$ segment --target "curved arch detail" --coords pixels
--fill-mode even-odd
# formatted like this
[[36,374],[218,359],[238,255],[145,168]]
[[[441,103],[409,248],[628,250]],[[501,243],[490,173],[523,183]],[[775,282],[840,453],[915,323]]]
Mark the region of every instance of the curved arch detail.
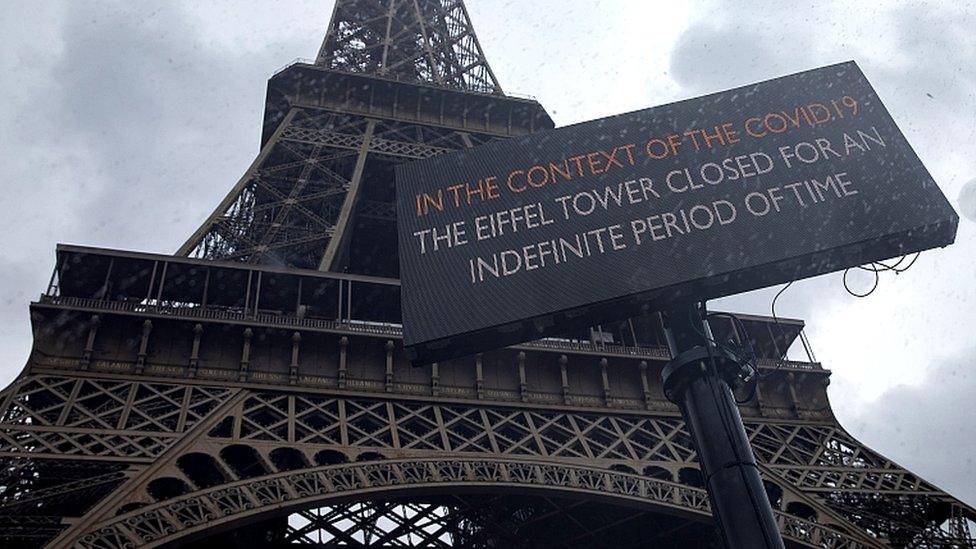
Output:
[[[489,488],[511,488],[552,491],[615,499],[625,504],[647,507],[706,521],[711,517],[707,495],[704,490],[668,481],[614,471],[532,460],[500,459],[435,458],[422,460],[392,460],[338,464],[285,472],[226,484],[186,494],[124,513],[102,522],[77,540],[77,546],[91,549],[113,547],[155,547],[211,529],[218,529],[245,518],[274,511],[281,512],[336,500],[446,487]],[[785,539],[812,547],[852,548],[865,546],[843,533],[815,523],[777,512],[777,520]]]

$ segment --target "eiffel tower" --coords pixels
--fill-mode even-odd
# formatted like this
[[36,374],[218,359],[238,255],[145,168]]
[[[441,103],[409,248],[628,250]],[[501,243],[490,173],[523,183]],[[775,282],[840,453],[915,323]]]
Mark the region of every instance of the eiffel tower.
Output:
[[[49,286],[30,309],[35,341],[25,369],[0,395],[0,545],[11,547],[283,547],[298,544],[314,547],[710,547],[719,544],[692,444],[677,408],[662,395],[660,372],[669,357],[654,315],[420,368],[410,368],[402,351],[392,168],[395,164],[554,127],[539,102],[504,94],[487,62],[461,0],[338,0],[317,59],[291,64],[269,80],[260,153],[235,186],[174,256],[60,245]],[[738,322],[719,316],[711,322],[716,338],[753,345],[764,373],[753,396],[740,407],[780,529],[790,547],[975,547],[969,525],[976,511],[857,441],[834,419],[826,393],[830,372],[814,359],[800,321],[738,315]],[[783,359],[793,344],[806,351],[806,360]]]

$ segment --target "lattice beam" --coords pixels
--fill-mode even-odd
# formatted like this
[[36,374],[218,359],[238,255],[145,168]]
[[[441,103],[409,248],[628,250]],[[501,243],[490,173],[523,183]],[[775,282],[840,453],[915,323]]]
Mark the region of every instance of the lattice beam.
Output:
[[[302,509],[337,498],[347,499],[356,494],[419,492],[434,489],[439,485],[449,486],[456,494],[477,487],[517,488],[524,493],[532,492],[612,497],[624,504],[696,515],[706,522],[710,514],[707,495],[702,489],[635,475],[552,463],[542,463],[512,459],[454,459],[385,461],[328,466],[255,478],[190,493],[110,518],[77,540],[77,546],[86,548],[107,547],[122,540],[150,547],[173,541],[204,528],[211,528],[259,513],[268,505],[283,509]],[[846,548],[870,547],[876,544],[860,542],[840,531],[779,512],[777,519],[785,538],[809,547]]]
[[417,1],[411,0],[390,0],[383,2],[359,0],[338,0],[327,35],[320,49],[316,63],[334,69],[375,75],[399,80],[444,86],[468,91],[501,94],[502,90],[489,66],[475,34],[463,2],[456,0]]
[[[366,179],[376,177],[365,173],[367,162],[393,162],[425,158],[464,147],[466,140],[456,131],[371,119],[325,111],[292,109],[243,177],[213,213],[176,254],[215,260],[227,260],[329,270],[349,245],[361,187]],[[392,181],[375,181],[370,184],[392,186]]]

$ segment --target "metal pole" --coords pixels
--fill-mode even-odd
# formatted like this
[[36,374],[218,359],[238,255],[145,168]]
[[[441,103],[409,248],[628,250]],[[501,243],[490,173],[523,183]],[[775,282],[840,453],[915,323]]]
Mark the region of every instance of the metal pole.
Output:
[[695,444],[712,511],[727,549],[783,549],[784,545],[738,410],[729,383],[739,375],[741,366],[732,354],[714,345],[707,323],[703,321],[696,302],[687,301],[673,304],[663,315],[666,337],[673,359],[662,371],[665,393],[669,399],[678,404]]

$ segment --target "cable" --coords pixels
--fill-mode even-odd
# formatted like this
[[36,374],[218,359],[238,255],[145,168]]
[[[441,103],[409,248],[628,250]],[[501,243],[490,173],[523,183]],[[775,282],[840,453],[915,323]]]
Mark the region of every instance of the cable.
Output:
[[[734,356],[739,364],[751,369],[753,375],[746,375],[746,381],[752,380],[750,392],[745,398],[740,400],[733,390],[733,398],[737,404],[744,404],[753,398],[757,388],[759,375],[758,356],[755,351],[744,324],[740,318],[732,313],[718,312],[708,312],[703,302],[689,312],[689,319],[694,330],[702,339]],[[701,310],[705,311],[704,318],[706,322],[711,316],[724,316],[730,318],[738,327],[746,337],[747,346],[740,344],[734,347],[721,343],[705,334],[699,327],[703,322]],[[698,311],[698,319],[693,315]],[[748,350],[748,355],[743,352]]]
[[[740,361],[744,361],[739,351],[719,342],[705,334],[699,327],[703,322],[700,311],[697,319],[693,316],[693,312],[689,312],[689,319],[692,320],[691,325],[695,332],[707,342],[712,344],[726,351],[740,359]],[[712,316],[724,316],[728,317],[737,323],[744,333],[746,332],[745,327],[741,320],[732,313],[716,312],[708,313],[707,310],[704,319],[705,320]],[[755,364],[756,355],[750,341],[749,348],[754,358],[753,364]]]
[[892,266],[879,261],[870,263],[869,266],[860,266],[857,268],[864,270],[876,272],[891,271],[895,272],[897,274],[907,271],[917,260],[921,253],[920,251],[915,253],[915,254],[908,264],[903,267],[900,267],[901,263],[908,257],[908,253],[904,255],[895,262]]
[[[779,336],[786,340],[786,335],[779,321],[776,311],[776,304],[781,295],[788,289],[789,289],[796,280],[795,279],[790,281],[783,287],[779,290],[772,300],[770,306],[771,314]],[[760,372],[760,377],[765,378],[771,376],[779,370],[785,362],[786,352],[781,357],[777,357],[776,365],[773,370],[764,374]]]
[[[758,366],[758,357],[752,344],[752,341],[748,334],[748,330],[740,317],[732,313],[720,312],[712,312],[706,314],[706,320],[712,316],[727,317],[734,323],[733,329],[741,332],[738,348],[748,350],[750,354],[747,358],[752,358],[749,362],[754,366]],[[745,336],[745,344],[742,343],[741,338]],[[733,349],[727,349],[736,354]]]
[[791,280],[782,288],[778,291],[771,302],[771,314],[774,320],[774,322],[779,328],[778,318],[775,310],[776,304],[779,298],[796,280]]
[[[890,265],[880,261],[845,269],[842,280],[845,290],[851,295],[858,298],[869,297],[877,288],[880,281],[880,273],[889,271],[893,272],[897,275],[906,271],[914,265],[920,255],[920,250],[912,258],[905,267],[900,265],[908,258],[908,254],[901,256],[894,264]],[[852,269],[856,269],[868,272],[874,274],[874,280],[870,289],[863,293],[858,293],[851,289],[847,278],[849,273]]]
[[747,382],[748,392],[746,396],[740,399],[736,396],[735,391],[733,391],[733,397],[736,403],[740,405],[748,403],[755,397],[757,390],[760,377],[757,369]]
[[708,312],[703,303],[701,307],[704,311],[704,318],[707,322],[712,317],[728,317],[733,324],[733,330],[739,329],[745,337],[746,346],[740,341],[737,346],[726,345],[708,337],[697,328],[698,324],[701,320],[701,312],[697,322],[692,322],[693,329],[708,342],[734,356],[743,369],[748,372],[744,375],[740,372],[739,377],[745,380],[750,389],[746,397],[740,399],[736,396],[736,392],[733,388],[733,397],[737,405],[749,402],[754,397],[758,385],[759,375],[758,358],[744,323],[736,314],[722,312]]
[[[880,279],[879,271],[872,271],[869,269],[862,269],[874,273],[874,279],[873,284],[870,289],[863,293],[857,293],[850,288],[847,277],[848,277],[849,272],[853,269],[849,268],[844,271],[842,279],[845,290],[852,296],[858,298],[864,298],[869,296],[877,289]],[[856,268],[861,269],[861,266]]]
[[[733,313],[719,312],[706,313],[706,321],[714,317],[728,317],[733,324],[733,330],[740,332],[739,343],[734,347],[717,344],[722,348],[735,356],[738,361],[748,373],[742,376],[749,387],[749,392],[744,398],[740,399],[733,390],[733,395],[737,404],[744,404],[750,401],[754,397],[758,385],[759,375],[758,357],[745,325],[739,317]],[[743,344],[742,337],[746,338]]]

